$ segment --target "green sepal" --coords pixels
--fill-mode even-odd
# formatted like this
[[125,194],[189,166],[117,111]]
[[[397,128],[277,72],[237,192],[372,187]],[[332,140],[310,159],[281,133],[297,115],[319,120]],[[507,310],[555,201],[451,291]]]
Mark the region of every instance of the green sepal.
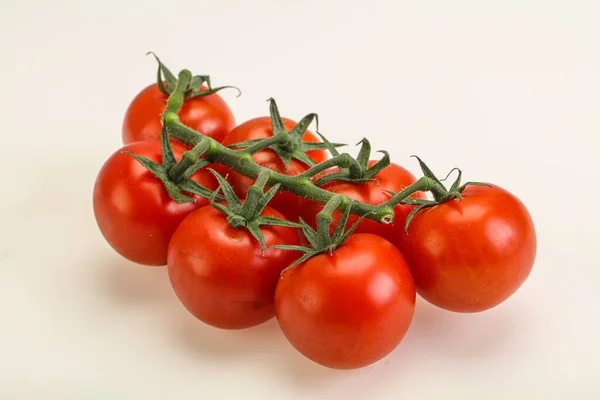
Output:
[[337,144],[332,144],[328,139],[317,130],[316,129],[316,134],[320,137],[324,144],[326,149],[330,152],[330,154],[334,157],[339,155],[339,153],[336,148],[336,147],[346,146],[345,144],[341,144],[338,146],[335,145]]
[[428,201],[422,203],[413,209],[408,215],[405,224],[404,228],[405,234],[408,234],[408,230],[410,223],[418,212],[426,208],[432,207],[437,204],[439,204],[434,201]]
[[476,186],[493,187],[491,184],[482,182],[472,181],[468,181],[459,188],[457,192],[462,193],[466,187],[471,185]]
[[[212,88],[210,76],[206,75],[197,75],[192,77],[189,83],[183,90],[184,98],[192,98],[205,96],[213,94],[228,88],[234,89],[238,92],[237,97],[241,96],[241,90],[234,86],[223,86]],[[177,83],[177,78],[165,65],[158,57],[155,53],[150,51],[146,55],[152,55],[156,60],[158,64],[157,79],[157,85],[162,94],[169,97],[173,92]],[[202,90],[202,86],[206,83],[207,88]]]
[[236,214],[241,212],[243,206],[242,203],[235,193],[231,186],[224,177],[214,170],[210,168],[208,170],[214,175],[218,182],[219,186],[216,190],[217,194],[220,189],[222,191],[226,201],[228,205],[228,209]]
[[343,233],[339,240],[342,243],[346,241],[354,232],[360,223],[368,214],[368,213],[364,215],[359,217],[355,223],[347,230]]
[[246,227],[259,243],[262,249],[263,256],[266,253],[267,247],[265,246],[264,237],[260,228],[262,226],[275,226],[295,228],[299,228],[300,224],[296,223],[286,220],[275,217],[265,216],[259,216],[254,217],[251,221],[246,224]]
[[305,221],[300,218],[300,222],[304,235],[310,244],[310,247],[304,246],[300,246],[278,245],[269,247],[285,250],[297,251],[305,254],[281,271],[281,277],[284,272],[317,255],[326,253],[330,254],[343,244],[349,238],[366,215],[361,216],[348,230],[345,229],[348,221],[352,206],[352,202],[346,206],[338,224],[333,234],[329,234],[332,221],[332,214],[341,206],[343,197],[340,195],[336,195],[327,202],[322,210],[316,216],[317,230],[312,229]]
[[[264,149],[270,149],[274,151],[283,163],[287,172],[292,159],[297,160],[309,167],[313,167],[317,163],[305,153],[312,151],[333,149],[332,153],[338,154],[334,147],[346,146],[343,144],[337,143],[333,144],[329,143],[305,142],[302,140],[310,124],[315,120],[318,128],[318,115],[315,113],[311,113],[302,118],[289,132],[286,129],[280,114],[276,101],[272,98],[268,99],[270,103],[270,115],[272,131],[272,136],[264,139],[256,139],[244,141],[228,145],[227,148],[236,148],[243,152],[246,148],[248,153],[253,154]],[[322,138],[324,137],[319,133]]]
[[384,169],[390,164],[390,157],[388,152],[384,150],[377,151],[383,154],[383,157],[370,168],[369,165],[371,154],[371,146],[368,139],[364,138],[357,144],[362,146],[356,159],[350,157],[350,165],[346,168],[342,168],[337,172],[327,174],[319,178],[315,183],[316,186],[321,186],[329,182],[336,181],[341,181],[356,184],[362,184],[376,180],[376,175]]
[[163,114],[161,117],[162,126],[161,133],[161,145],[162,161],[162,165],[167,171],[171,169],[176,163],[176,161],[169,138],[166,121]]
[[[300,150],[292,152],[291,154],[291,158],[295,159],[310,167],[316,165],[316,162],[309,157],[306,153],[301,150]],[[286,164],[286,172],[289,166],[289,161],[287,166]]]
[[241,91],[238,87],[229,85],[224,85],[226,86],[220,86],[215,88],[211,88],[203,90],[191,91],[187,98],[194,98],[201,97],[213,94],[225,89],[234,89],[238,92],[236,96],[237,97],[241,96],[242,92]]
[[302,143],[302,139],[313,120],[316,122],[316,128],[317,132],[319,123],[318,120],[318,115],[315,113],[310,113],[301,119],[289,132],[289,135],[293,138],[291,139]]
[[[146,54],[148,55],[152,55],[156,60],[158,64],[158,70],[157,83],[162,93],[168,96],[173,90],[175,88],[177,79],[173,73],[166,67],[154,52],[151,51]],[[165,87],[163,81],[167,83],[167,87]]]
[[298,223],[297,223],[283,219],[281,219],[276,217],[264,216],[259,216],[258,221],[259,225],[272,226],[276,226],[296,228],[300,228],[302,226]]
[[440,201],[448,196],[448,192],[439,179],[435,175],[428,166],[424,163],[420,157],[414,155],[412,156],[418,160],[419,164],[424,176],[430,179],[433,183],[431,189],[431,191],[436,201]]
[[276,102],[272,97],[267,100],[270,104],[270,115],[272,127],[272,134],[274,135],[278,133],[286,132],[286,130],[278,108]]
[[305,254],[288,266],[283,269],[280,274],[280,277],[283,277],[284,273],[289,270],[304,262],[318,254],[315,254],[308,249],[304,247],[301,251],[302,246],[295,246],[277,245],[268,247],[278,249],[284,250],[288,250],[297,251],[305,253]]
[[365,178],[369,179],[373,179],[377,174],[390,165],[391,159],[390,161],[390,156],[388,152],[384,150],[378,150],[378,152],[383,154],[383,157],[376,163],[372,166],[366,170]]
[[192,175],[200,169],[210,164],[211,164],[211,162],[205,159],[199,159],[199,160],[187,168],[184,172],[182,179],[186,179],[191,177],[191,175]]
[[207,160],[198,158],[208,150],[209,144],[208,140],[202,140],[192,149],[184,152],[179,162],[168,169],[169,175],[173,181],[177,182],[182,179],[189,178],[195,171],[211,163]]
[[356,145],[361,145],[361,147],[358,155],[356,159],[358,163],[363,170],[365,170],[368,168],[368,164],[370,160],[371,150],[371,146],[369,141],[365,138],[364,138]]
[[[268,247],[271,248],[285,250],[296,251],[304,253],[309,253],[310,249],[304,246],[296,245],[274,245]],[[297,262],[297,260],[295,264],[299,263]]]
[[212,86],[210,84],[210,77],[207,75],[196,75],[198,76],[193,76],[190,85],[192,92],[197,91],[199,91],[203,84],[206,82],[208,87]]
[[[204,187],[191,179],[187,178],[180,181],[177,184],[181,190],[190,193],[197,195],[204,198],[209,199],[213,195],[213,191],[209,189]],[[216,200],[221,201],[225,198],[218,194],[215,198]]]
[[[209,198],[213,192],[188,178],[205,164],[199,161],[187,168],[181,177],[173,177],[171,172],[179,166],[184,166],[184,158],[177,164],[167,132],[167,126],[163,115],[162,120],[163,124],[161,134],[161,159],[162,165],[155,162],[147,158],[127,151],[122,151],[135,159],[141,164],[163,183],[164,188],[172,199],[179,204],[183,203],[194,202],[194,198],[182,193],[182,191],[197,195],[205,198]],[[194,149],[185,153],[188,153],[198,150]]]
[[308,224],[301,218],[299,218],[299,221],[301,225],[301,229],[303,234],[308,241],[311,245],[313,247],[317,247],[318,245],[318,241],[317,232]]
[[351,207],[347,207],[339,221],[337,226],[331,237],[331,242],[335,243],[339,241],[343,238],[344,234],[344,230],[346,226],[347,222],[349,218],[350,212]]
[[255,212],[257,214],[263,213],[262,212],[268,204],[271,201],[278,191],[280,187],[280,184],[277,184],[272,187],[260,198],[259,197],[258,201],[256,205]]
[[195,199],[181,193],[181,189],[179,185],[169,180],[162,181],[164,186],[171,198],[180,204],[185,203],[191,202],[195,202]]
[[257,223],[247,223],[245,227],[248,231],[258,242],[261,247],[263,256],[266,252],[266,249],[264,236],[260,228]]
[[[424,179],[428,179],[428,190],[432,192],[435,200],[422,199],[418,199],[407,197],[399,203],[415,206],[408,215],[405,223],[404,230],[408,235],[408,229],[411,222],[417,213],[424,209],[432,207],[454,200],[462,201],[462,193],[465,188],[470,185],[485,186],[491,187],[490,184],[479,182],[467,182],[461,186],[462,170],[456,167],[451,170],[443,180],[438,179],[428,166],[417,156],[412,155],[417,159],[424,174]],[[448,179],[454,171],[458,171],[457,177],[448,191],[441,182]],[[393,192],[385,190],[385,192],[393,196],[397,195]]]
[[[327,144],[323,143],[315,142],[302,142],[298,144],[299,152],[293,152],[293,154],[302,154],[310,151],[321,150],[330,150]],[[226,146],[232,150],[233,148],[243,150],[269,140],[271,138],[267,138],[263,139],[253,139],[245,141],[239,142],[232,144]],[[273,150],[277,152],[279,144],[268,144],[270,145],[259,146],[257,151],[268,148]],[[335,155],[340,155],[334,147],[342,147],[347,145],[340,143],[335,143],[330,145],[334,148]],[[286,150],[281,152],[287,152],[292,153],[292,152]],[[290,159],[295,157],[291,156]]]
[[[330,148],[327,144],[318,142],[303,142],[299,144],[301,149],[304,152],[319,150],[327,150],[331,152]],[[335,152],[334,156],[339,154],[335,148],[338,147],[343,147],[348,145],[341,143],[330,143],[331,146],[333,146]]]
[[286,173],[289,169],[289,165],[291,161],[292,157],[291,154],[287,153],[278,153],[278,155],[280,159],[284,165]]
[[167,172],[163,166],[147,158],[127,151],[123,151],[124,154],[131,156],[163,183],[165,189],[171,198],[176,202],[180,204],[195,201],[195,199],[181,193],[181,188],[175,183],[170,180]]
[[162,181],[169,179],[166,170],[159,164],[143,156],[127,151],[122,151],[122,153],[126,154],[132,157],[139,162],[142,166],[148,170],[157,178]]
[[[246,229],[257,241],[260,245],[264,256],[267,248],[265,245],[263,233],[260,228],[262,226],[278,226],[294,228],[300,228],[301,224],[274,217],[260,215],[273,197],[279,189],[280,185],[276,184],[264,193],[263,190],[268,180],[269,175],[267,171],[262,171],[257,178],[254,185],[249,188],[246,199],[243,203],[237,196],[230,185],[224,177],[214,170],[209,168],[209,171],[214,175],[220,185],[212,194],[210,201],[211,205],[226,216],[227,221],[231,227]],[[226,205],[215,202],[216,195],[221,191],[223,192]]]
[[348,177],[348,173],[346,172],[332,172],[334,173],[329,173],[316,180],[314,183],[315,185],[320,187],[329,182],[336,181],[342,181],[346,179],[350,179]]

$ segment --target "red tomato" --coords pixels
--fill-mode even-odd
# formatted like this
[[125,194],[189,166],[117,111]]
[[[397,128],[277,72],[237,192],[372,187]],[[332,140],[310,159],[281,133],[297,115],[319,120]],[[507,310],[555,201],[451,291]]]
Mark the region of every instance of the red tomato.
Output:
[[[223,214],[210,205],[196,210],[183,220],[175,232],[171,241],[168,254],[168,270],[171,283],[177,296],[187,310],[197,318],[210,325],[225,329],[237,329],[246,328],[260,324],[274,317],[274,308],[273,301],[275,289],[281,271],[295,260],[299,256],[296,252],[273,249],[267,249],[264,256],[258,241],[244,228],[231,228]],[[266,246],[281,244],[299,244],[299,238],[295,228],[268,226],[261,226],[261,230],[264,236]],[[267,206],[260,215],[283,218],[282,214]]]
[[[160,92],[158,85],[155,83],[148,86],[139,93],[129,105],[124,118],[122,136],[124,145],[138,141],[152,139],[160,139],[162,126],[161,121],[161,115],[166,105],[167,96]],[[217,93],[205,96],[185,99],[181,109],[178,113],[180,119],[183,124],[203,134],[221,142],[225,136],[235,125],[235,119],[228,105]]]
[[[161,144],[159,140],[143,141],[130,144],[115,152],[105,163],[98,174],[93,193],[93,206],[96,219],[101,232],[109,244],[122,256],[134,262],[147,265],[166,265],[168,244],[172,234],[183,218],[196,208],[208,204],[208,200],[196,196],[196,202],[179,204],[172,200],[164,188],[163,183],[131,156],[121,152],[126,151],[143,156],[160,164],[161,158]],[[192,176],[193,180],[206,187],[213,190],[218,186],[213,176],[205,169],[201,169]],[[171,140],[175,158],[179,160],[186,149],[181,143]]]
[[[375,176],[376,181],[372,181],[362,184],[358,184],[341,181],[333,181],[323,184],[321,188],[334,193],[341,194],[362,203],[372,205],[378,205],[390,199],[391,195],[383,191],[387,190],[398,193],[417,181],[412,173],[396,164],[391,163]],[[412,209],[409,205],[399,204],[394,208],[395,216],[392,224],[384,224],[365,218],[361,222],[354,233],[371,233],[382,237],[394,243],[394,236],[398,234],[396,227],[404,227],[406,218]],[[301,218],[315,229],[316,227],[316,215],[323,209],[324,205],[305,199],[303,206],[299,208]],[[332,214],[333,220],[331,227],[332,231],[337,226],[342,214],[336,211]],[[351,226],[360,218],[352,214],[348,218],[348,226]],[[423,192],[418,192],[410,196],[414,198],[426,198]],[[369,167],[377,163],[377,159],[369,161]],[[338,168],[327,171],[326,173],[339,172]]]
[[[271,137],[273,135],[270,117],[265,116],[249,120],[239,125],[228,134],[223,141],[223,145],[227,146],[244,141]],[[286,172],[284,164],[273,150],[266,149],[253,154],[253,160],[260,165],[283,174],[295,176],[310,168],[302,162],[292,159]],[[271,201],[269,205],[286,215],[290,220],[297,221],[297,211],[300,206],[300,198],[293,194],[280,190]],[[227,168],[219,170],[223,175],[228,173],[228,179],[238,196],[244,197],[249,187],[253,184],[254,180]],[[329,158],[326,150],[314,150],[306,153],[317,164]],[[307,130],[303,137],[303,142],[316,142],[320,141],[313,133]],[[285,128],[289,131],[295,126],[296,122],[282,117]]]
[[418,293],[426,300],[444,309],[460,312],[479,312],[496,306],[512,295],[524,282],[532,269],[536,252],[536,236],[533,222],[526,208],[514,195],[499,187],[468,186],[462,193],[463,201],[453,200],[418,212],[409,225],[407,236],[398,225],[397,243],[405,256],[413,273]]
[[315,256],[285,272],[277,285],[275,296],[275,310],[277,319],[283,333],[297,351],[317,363],[331,368],[344,369],[359,368],[373,363],[384,357],[396,348],[408,330],[413,318],[416,294],[413,279],[405,260],[399,250],[383,238],[370,234],[354,234],[331,254],[327,253]]

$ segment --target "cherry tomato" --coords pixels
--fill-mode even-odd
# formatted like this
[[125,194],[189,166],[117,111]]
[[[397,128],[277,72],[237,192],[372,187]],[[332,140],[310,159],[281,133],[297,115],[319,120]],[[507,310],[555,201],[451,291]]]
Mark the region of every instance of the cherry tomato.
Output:
[[[378,205],[390,199],[390,195],[385,190],[397,193],[416,182],[416,177],[410,172],[397,164],[391,163],[375,176],[376,181],[371,181],[363,184],[359,184],[341,181],[333,181],[323,184],[321,188],[334,193],[341,194],[362,203],[372,205]],[[382,237],[394,243],[394,236],[398,234],[396,227],[403,227],[412,207],[408,205],[398,204],[394,209],[395,216],[392,224],[384,224],[366,218],[362,220],[356,229],[354,233],[371,233]],[[299,209],[299,213],[303,220],[316,229],[316,214],[323,209],[323,205],[306,199]],[[335,229],[341,217],[341,212],[335,211],[332,216],[331,230]],[[352,214],[348,218],[348,227],[353,224],[360,218]],[[417,192],[410,196],[416,198],[426,198],[422,192]],[[327,171],[325,174],[340,171],[336,168]],[[372,159],[369,163],[369,167],[373,166],[377,161]],[[317,179],[325,175],[323,174],[316,177]]]
[[[197,318],[212,326],[225,329],[237,329],[246,328],[260,324],[274,317],[274,306],[273,301],[275,289],[281,271],[295,260],[298,256],[296,252],[268,248],[264,254],[257,240],[245,229],[231,227],[222,213],[211,206],[206,206],[195,211],[185,218],[173,235],[168,252],[168,272],[171,283],[177,296],[186,309]],[[299,244],[299,239],[296,229],[276,226],[260,226],[267,246],[282,244]],[[267,206],[260,215],[283,218],[282,214]]]
[[[93,195],[93,206],[95,217],[101,232],[112,248],[124,257],[136,263],[147,265],[166,265],[168,244],[175,229],[185,216],[195,209],[208,204],[208,200],[197,196],[195,202],[179,204],[172,200],[165,189],[162,182],[131,156],[121,151],[126,151],[143,156],[160,164],[161,158],[161,144],[159,140],[132,143],[115,152],[104,164],[96,179]],[[207,188],[214,190],[219,186],[213,176],[204,168],[192,175],[192,179]],[[186,147],[172,139],[171,143],[176,160],[180,159]]]
[[402,340],[408,330],[413,318],[416,294],[413,279],[404,257],[391,243],[380,237],[370,234],[353,234],[331,254],[327,253],[315,256],[283,273],[275,292],[275,310],[278,323],[285,336],[297,351],[317,363],[331,368],[342,369],[359,368],[376,362],[394,350]]
[[[244,141],[271,137],[273,134],[271,124],[271,118],[266,116],[252,119],[240,124],[229,133],[222,142],[227,146]],[[260,165],[277,172],[291,176],[295,176],[309,169],[307,165],[299,161],[292,159],[287,170],[277,154],[272,149],[265,149],[253,154],[253,160]],[[301,204],[300,198],[291,193],[280,190],[271,201],[269,205],[286,215],[290,220],[297,221],[297,211]],[[224,167],[219,172],[228,175],[228,179],[238,196],[244,197],[249,187],[253,184],[254,180]],[[329,158],[326,150],[314,150],[306,153],[317,164]],[[303,137],[303,142],[316,142],[320,141],[313,133],[307,130]],[[295,126],[296,122],[282,117],[285,128],[289,131]]]
[[[160,139],[162,126],[161,121],[161,115],[166,105],[167,97],[161,92],[155,82],[143,89],[132,101],[127,109],[123,123],[122,134],[123,143],[127,144],[141,140]],[[225,136],[235,125],[235,120],[232,112],[227,104],[216,92],[206,96],[186,99],[178,114],[180,119],[183,124],[203,134],[221,142]]]
[[494,307],[507,299],[523,284],[533,267],[536,251],[536,236],[532,218],[520,200],[501,187],[467,186],[462,193],[462,201],[454,200],[419,211],[409,225],[407,236],[398,225],[397,244],[407,259],[414,277],[417,291],[424,299],[444,309],[460,312],[478,312]]

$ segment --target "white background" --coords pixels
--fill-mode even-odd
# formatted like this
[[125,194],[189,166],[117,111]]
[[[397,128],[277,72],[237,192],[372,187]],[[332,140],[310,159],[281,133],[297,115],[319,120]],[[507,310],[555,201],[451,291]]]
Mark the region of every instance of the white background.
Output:
[[[600,101],[600,3],[596,1],[299,1],[93,1],[0,1],[0,138],[0,399],[229,399],[600,399],[600,337],[598,236]],[[440,175],[459,165],[468,180],[487,180],[509,189],[523,200],[535,220],[539,244],[537,261],[527,283],[505,303],[485,313],[466,315],[443,312],[419,300],[413,325],[398,349],[381,362],[357,371],[335,371],[318,366],[296,353],[281,335],[275,321],[247,331],[229,332],[208,328],[188,315],[173,296],[164,269],[141,267],[124,261],[109,248],[97,230],[90,203],[95,175],[106,158],[120,146],[122,116],[136,92],[155,79],[155,62],[144,53],[153,49],[172,69],[190,68],[195,73],[209,73],[215,84],[237,84],[244,94],[236,99],[233,91],[222,92],[240,121],[268,112],[267,97],[276,97],[283,115],[297,119],[310,112],[320,113],[321,131],[334,140],[354,144],[367,135],[375,149],[387,148],[396,162],[419,174],[413,154],[419,154]]]

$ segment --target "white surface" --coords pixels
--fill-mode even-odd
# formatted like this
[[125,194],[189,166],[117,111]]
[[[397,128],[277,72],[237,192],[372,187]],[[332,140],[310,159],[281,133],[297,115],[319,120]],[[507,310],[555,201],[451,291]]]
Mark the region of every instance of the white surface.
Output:
[[[598,399],[600,362],[598,229],[600,104],[600,3],[596,1],[377,1],[362,2],[332,1],[192,1],[102,1],[98,2],[2,0],[0,18],[0,135],[0,193],[0,399],[181,399],[185,398],[302,399]],[[449,314],[419,301],[413,326],[400,346],[387,359],[362,370],[343,372],[321,368],[294,352],[273,322],[249,331],[225,332],[203,326],[184,311],[172,294],[164,269],[142,268],[124,261],[105,244],[96,227],[91,208],[91,193],[96,173],[108,155],[119,147],[122,117],[129,100],[155,76],[155,62],[144,53],[154,49],[171,68],[211,74],[214,84],[236,84],[244,90],[241,98],[223,91],[240,121],[268,112],[266,98],[275,96],[284,115],[297,119],[309,112],[319,112],[322,131],[331,138],[353,144],[367,135],[376,149],[387,148],[395,161],[418,173],[412,154],[420,154],[439,175],[459,165],[468,179],[492,181],[511,190],[524,201],[535,219],[539,243],[538,258],[529,280],[511,300],[490,311],[474,315]]]

